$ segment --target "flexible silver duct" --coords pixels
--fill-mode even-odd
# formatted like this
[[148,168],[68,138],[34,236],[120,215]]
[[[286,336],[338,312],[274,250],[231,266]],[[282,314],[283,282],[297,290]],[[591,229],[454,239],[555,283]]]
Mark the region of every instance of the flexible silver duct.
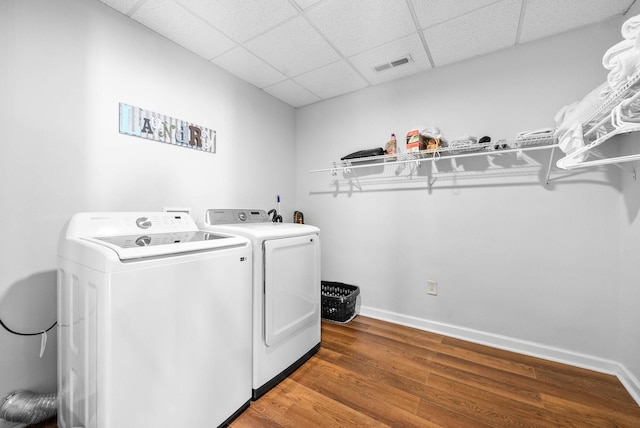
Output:
[[0,407],[0,418],[13,422],[18,422],[30,424],[39,423],[56,415],[58,406],[57,393],[43,394],[39,394],[29,391],[22,390],[13,392],[7,396]]

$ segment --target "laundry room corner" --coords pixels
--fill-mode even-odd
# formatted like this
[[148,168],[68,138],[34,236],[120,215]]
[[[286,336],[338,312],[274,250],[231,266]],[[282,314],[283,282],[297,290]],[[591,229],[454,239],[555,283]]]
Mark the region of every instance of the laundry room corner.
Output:
[[8,1],[0,4],[0,56],[11,60],[2,62],[0,69],[0,91],[3,95],[1,126],[5,130],[0,148],[0,198],[3,204],[4,220],[2,228],[5,243],[0,250],[3,262],[0,271],[0,318],[11,330],[31,336],[15,335],[4,328],[0,329],[0,341],[3,351],[0,355],[0,397],[5,398],[12,390],[30,389],[43,393],[56,392],[56,327],[48,331],[46,347],[40,358],[40,350],[43,339],[39,334],[56,323],[56,264],[55,257],[59,231],[68,214],[79,209],[90,190],[84,187],[86,145],[79,143],[87,140],[83,114],[88,108],[85,95],[89,77],[83,54],[89,50],[86,36],[88,26],[79,8],[60,9],[23,2]]
[[[615,168],[565,173],[558,170],[548,152],[512,156],[510,163],[499,164],[501,158],[488,156],[450,160],[424,159],[398,166],[375,163],[352,169],[331,167],[350,152],[384,146],[393,132],[401,143],[409,130],[437,126],[448,139],[467,134],[514,141],[519,132],[554,126],[554,116],[563,105],[580,98],[607,77],[601,65],[602,54],[619,39],[620,18],[441,67],[298,109],[297,114],[299,199],[301,208],[314,214],[311,220],[323,230],[322,280],[341,281],[360,286],[363,313],[411,325],[443,328],[440,332],[486,343],[486,334],[493,337],[496,345],[611,372],[616,370],[618,339],[610,332],[617,331],[620,233],[617,224],[621,192],[619,172]],[[438,282],[437,295],[428,294],[428,280]],[[513,338],[512,342],[499,344],[499,337]],[[516,169],[526,161],[531,168]],[[535,344],[528,350],[523,341]],[[610,291],[602,293],[601,283]]]
[[130,428],[306,426],[541,426],[640,426],[640,0],[396,0],[0,0],[0,198],[3,213],[0,273],[0,428]]
[[[619,353],[622,366],[621,379],[638,403],[640,401],[640,361],[637,357],[640,353],[640,312],[638,308],[640,300],[640,289],[638,285],[637,262],[637,255],[640,250],[640,182],[636,175],[640,168],[640,162],[632,162],[621,172],[623,192],[621,197],[620,228],[621,243],[620,254],[620,291],[619,298],[620,306]],[[622,137],[622,154],[630,153],[634,145],[639,144],[638,136],[634,134],[628,134]]]
[[[0,3],[0,55],[11,60],[0,65],[0,89],[4,102],[0,119],[4,131],[0,154],[0,193],[5,216],[0,277],[0,318],[17,331],[40,333],[56,320],[55,277],[57,248],[60,231],[73,214],[80,212],[111,211],[161,211],[166,207],[189,207],[194,219],[212,205],[276,207],[276,196],[280,195],[283,214],[289,220],[297,208],[295,189],[295,110],[286,104],[97,1],[65,0],[55,2],[32,0],[26,2],[11,0]],[[0,398],[17,389],[31,389],[42,393],[56,391],[56,332],[50,332],[45,354],[39,359],[40,337],[19,337],[1,329],[0,336],[3,352],[0,358]],[[212,128],[218,133],[214,154],[119,133],[119,103],[124,103]]]

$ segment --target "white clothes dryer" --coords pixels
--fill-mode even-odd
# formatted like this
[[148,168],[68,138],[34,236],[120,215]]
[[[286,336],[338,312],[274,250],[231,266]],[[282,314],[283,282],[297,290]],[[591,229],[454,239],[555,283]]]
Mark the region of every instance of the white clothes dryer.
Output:
[[189,215],[177,213],[81,213],[73,216],[62,231],[58,248],[58,378],[59,400],[58,424],[59,428],[186,427],[223,426],[248,407],[251,399],[251,247],[248,239],[227,234],[200,231]]
[[253,244],[253,335],[252,398],[257,399],[308,360],[320,347],[321,314],[320,247],[319,228],[310,225],[289,223],[273,223],[264,210],[221,209],[207,209],[197,224],[203,229],[218,233],[223,232],[247,237]]

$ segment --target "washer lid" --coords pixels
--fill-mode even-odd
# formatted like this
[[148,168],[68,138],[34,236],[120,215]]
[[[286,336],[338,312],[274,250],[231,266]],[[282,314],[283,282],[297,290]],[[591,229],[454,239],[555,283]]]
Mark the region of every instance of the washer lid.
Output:
[[116,252],[121,260],[128,260],[208,250],[217,250],[231,248],[246,245],[247,241],[239,237],[222,235],[198,230],[193,231],[117,236],[107,236],[87,238],[80,238],[110,248]]

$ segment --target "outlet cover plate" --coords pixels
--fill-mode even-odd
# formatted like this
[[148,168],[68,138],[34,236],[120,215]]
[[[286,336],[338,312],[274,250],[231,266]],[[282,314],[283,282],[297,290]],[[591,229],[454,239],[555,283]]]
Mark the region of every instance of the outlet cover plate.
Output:
[[427,293],[431,295],[437,295],[437,291],[438,285],[437,281],[433,280],[428,280],[427,283]]

